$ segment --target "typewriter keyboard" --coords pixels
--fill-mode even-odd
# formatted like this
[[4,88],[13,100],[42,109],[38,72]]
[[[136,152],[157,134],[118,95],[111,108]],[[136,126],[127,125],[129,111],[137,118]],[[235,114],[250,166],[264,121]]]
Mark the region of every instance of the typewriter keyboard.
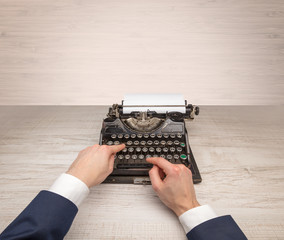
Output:
[[179,134],[113,134],[105,137],[102,144],[113,145],[117,145],[123,143],[126,145],[126,148],[116,154],[115,159],[115,168],[120,169],[143,168],[151,168],[153,164],[149,164],[146,160],[146,158],[153,157],[161,157],[167,160],[172,163],[179,164],[183,164],[189,167],[190,159],[190,155],[187,151],[187,148],[185,142],[185,138],[183,134],[177,133]]

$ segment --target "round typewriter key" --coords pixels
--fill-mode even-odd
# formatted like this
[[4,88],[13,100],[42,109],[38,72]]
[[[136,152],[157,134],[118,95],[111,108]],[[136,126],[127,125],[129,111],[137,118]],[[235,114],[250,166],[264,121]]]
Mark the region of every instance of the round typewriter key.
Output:
[[128,149],[126,148],[125,148],[121,151],[124,153],[126,153]]
[[171,141],[167,141],[167,145],[172,145],[174,143]]
[[158,139],[159,138],[162,138],[162,134],[157,134]]
[[146,159],[149,158],[153,157],[151,156],[153,155],[148,155],[150,154],[146,155]]
[[181,147],[185,147],[185,143],[181,142],[180,145]]
[[137,147],[136,150],[136,152],[141,152],[141,148],[139,147]]
[[119,145],[121,143],[118,141],[114,141],[114,145]]
[[120,139],[124,138],[123,137],[123,134],[119,134],[118,137]]
[[132,154],[132,159],[136,160],[137,159],[137,155],[135,153],[133,156]]
[[117,159],[117,155],[116,156],[115,154],[114,159]]
[[126,154],[128,155],[125,155],[125,159],[127,160],[130,159],[130,155]]
[[177,151],[180,152],[182,151],[182,148],[181,147],[177,147]]
[[141,143],[140,141],[141,145],[146,145],[146,141],[141,141]]
[[148,150],[148,148],[144,147],[143,146],[142,150],[145,154]]
[[128,140],[126,144],[128,145],[132,145],[133,142],[129,140],[129,142]]
[[174,143],[175,145],[179,145],[180,142],[177,140],[175,140]]
[[144,134],[144,138],[149,138],[149,134]]
[[155,140],[154,143],[155,145],[159,145],[159,141],[157,140]]
[[166,141],[162,140],[161,143],[163,145],[167,144],[166,143]]
[[182,160],[186,160],[187,158],[188,157],[184,154],[181,154],[180,157]]
[[156,148],[156,152],[159,153],[161,152],[161,148],[157,147],[159,148]]
[[163,150],[163,152],[168,152],[168,148],[166,147],[164,147]]
[[153,141],[149,140],[147,141],[147,145],[152,145],[153,143]]
[[152,153],[156,150],[152,147],[150,147],[149,150],[150,153]]
[[118,154],[118,159],[122,160],[124,157],[124,156],[120,154],[119,156]]
[[131,146],[128,150],[129,153],[132,153],[134,150],[133,146],[132,148]]
[[131,134],[131,138],[136,138],[136,134]]
[[137,134],[138,139],[139,138],[142,138],[143,135],[141,134]]
[[134,145],[139,145],[139,141],[135,140],[137,141],[134,141]]
[[153,157],[158,157],[158,155],[153,155]]
[[177,136],[178,138],[182,138],[182,134],[180,133],[178,133]]
[[161,158],[165,158],[166,156],[162,154],[163,155],[160,155]]
[[155,134],[151,134],[150,136],[151,138],[155,138]]
[[175,148],[173,147],[171,147],[170,150],[170,152],[175,152]]
[[113,145],[113,141],[109,141],[108,140],[107,145]]
[[175,160],[178,160],[179,159],[179,155],[175,154],[174,157]]
[[169,136],[169,134],[164,134],[164,136],[163,134],[164,138],[168,138]]
[[113,139],[117,138],[116,137],[116,134],[112,134],[111,137]]
[[143,158],[144,160],[144,155],[141,154],[137,157],[142,160]]
[[125,134],[124,137],[127,139],[130,137],[129,134]]
[[175,138],[175,134],[170,134],[171,139],[172,138]]
[[172,159],[172,155],[167,155],[167,159],[170,160]]

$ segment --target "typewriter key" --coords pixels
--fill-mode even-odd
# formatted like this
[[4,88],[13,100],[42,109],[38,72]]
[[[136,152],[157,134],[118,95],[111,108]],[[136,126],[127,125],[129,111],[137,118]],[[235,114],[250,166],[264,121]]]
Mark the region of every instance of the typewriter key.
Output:
[[134,145],[139,145],[139,141],[135,140],[137,141],[134,141]]
[[162,140],[161,143],[161,145],[165,145],[166,143],[166,141]]
[[182,148],[181,147],[177,147],[177,151],[180,152],[182,151]]
[[129,153],[132,153],[134,150],[133,146],[132,148],[131,146],[128,150]]
[[175,154],[174,157],[175,160],[178,160],[179,159],[179,155]]
[[167,155],[167,159],[170,160],[172,159],[172,155]]
[[145,153],[149,150],[147,149],[149,148],[143,147],[142,151]]
[[133,156],[132,154],[132,159],[136,160],[137,159],[137,155],[135,153]]
[[138,139],[139,138],[142,138],[143,135],[141,134],[137,134]]
[[175,148],[173,147],[171,147],[170,150],[170,152],[175,152]]
[[118,159],[122,160],[124,157],[124,156],[120,154],[119,156],[118,154]]
[[127,139],[130,137],[129,134],[125,134],[124,137]]
[[156,148],[156,152],[159,153],[161,152],[161,148],[157,147],[159,148]]
[[177,136],[178,138],[182,138],[182,134],[180,133],[178,133]]
[[175,140],[174,143],[175,145],[179,145],[180,142],[177,140]]
[[123,134],[119,134],[118,137],[120,139],[124,138],[123,137]]
[[125,148],[121,151],[124,153],[126,153],[128,149],[126,148]]
[[152,147],[150,147],[149,150],[150,153],[152,153],[156,150]]
[[149,138],[149,134],[144,134],[144,138]]
[[130,146],[130,144],[131,146],[133,142],[129,140],[129,142],[128,140],[126,144]]
[[174,143],[171,141],[167,141],[167,145],[172,145]]
[[107,145],[113,145],[113,141],[109,141],[108,140]]
[[162,138],[162,134],[157,134],[158,139],[159,138]]
[[136,150],[136,152],[141,152],[141,148],[139,147],[137,147]]
[[164,147],[163,150],[163,152],[168,152],[168,148],[166,147]]
[[146,155],[146,159],[149,158],[153,157],[151,156],[153,155],[148,155],[150,154]]
[[162,158],[164,158],[167,157],[163,154],[159,156]]
[[136,134],[131,134],[131,138],[136,138]]
[[141,154],[137,157],[141,160],[144,159],[144,155]]
[[112,134],[111,137],[113,139],[117,138],[116,137],[116,134]]
[[147,145],[152,145],[153,143],[153,141],[149,140],[147,141]]
[[159,145],[159,141],[157,140],[155,140],[154,143],[155,145]]
[[150,136],[151,138],[155,138],[155,134],[151,134]]
[[114,145],[119,145],[121,143],[118,141],[114,141]]
[[158,155],[153,155],[153,157],[158,157]]
[[186,160],[187,158],[188,157],[184,154],[181,154],[180,157],[182,160]]
[[185,143],[181,142],[180,145],[181,147],[185,147]]
[[145,145],[146,143],[146,141],[141,141],[141,145]]
[[163,134],[164,138],[168,138],[169,136],[169,134],[164,134],[164,136]]
[[125,159],[127,160],[130,159],[130,155],[126,154],[128,155],[125,155]]
[[175,138],[175,134],[170,134],[171,139],[172,138]]

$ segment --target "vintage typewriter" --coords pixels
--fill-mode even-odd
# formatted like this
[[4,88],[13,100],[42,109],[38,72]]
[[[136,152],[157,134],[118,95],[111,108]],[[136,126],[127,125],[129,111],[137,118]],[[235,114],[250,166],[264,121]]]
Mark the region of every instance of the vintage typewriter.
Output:
[[199,114],[199,108],[187,103],[180,94],[130,94],[126,96],[121,105],[115,104],[110,108],[106,118],[103,121],[100,137],[100,145],[104,144],[109,145],[126,144],[126,148],[116,154],[115,159],[114,169],[112,173],[103,183],[123,183],[146,184],[151,184],[148,174],[148,171],[152,168],[152,164],[147,163],[145,158],[152,157],[162,157],[174,164],[183,164],[192,170],[193,177],[193,182],[197,183],[201,182],[201,177],[189,144],[187,130],[185,124],[185,120],[193,120],[194,116]]

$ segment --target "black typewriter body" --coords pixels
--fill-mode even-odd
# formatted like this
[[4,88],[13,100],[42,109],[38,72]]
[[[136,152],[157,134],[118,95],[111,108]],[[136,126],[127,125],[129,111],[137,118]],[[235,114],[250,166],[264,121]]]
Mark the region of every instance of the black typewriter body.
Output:
[[187,130],[185,124],[185,118],[193,119],[194,115],[198,115],[199,111],[198,107],[191,105],[187,105],[185,114],[177,112],[168,112],[164,114],[159,114],[151,111],[143,112],[132,112],[129,114],[122,114],[122,105],[114,104],[107,115],[107,118],[103,120],[102,128],[99,141],[100,145],[117,145],[122,143],[126,144],[126,148],[116,154],[115,157],[114,169],[111,175],[103,183],[151,184],[148,173],[153,166],[145,160],[149,157],[162,157],[174,164],[183,164],[191,170],[194,183],[200,183],[202,179],[189,144]]

